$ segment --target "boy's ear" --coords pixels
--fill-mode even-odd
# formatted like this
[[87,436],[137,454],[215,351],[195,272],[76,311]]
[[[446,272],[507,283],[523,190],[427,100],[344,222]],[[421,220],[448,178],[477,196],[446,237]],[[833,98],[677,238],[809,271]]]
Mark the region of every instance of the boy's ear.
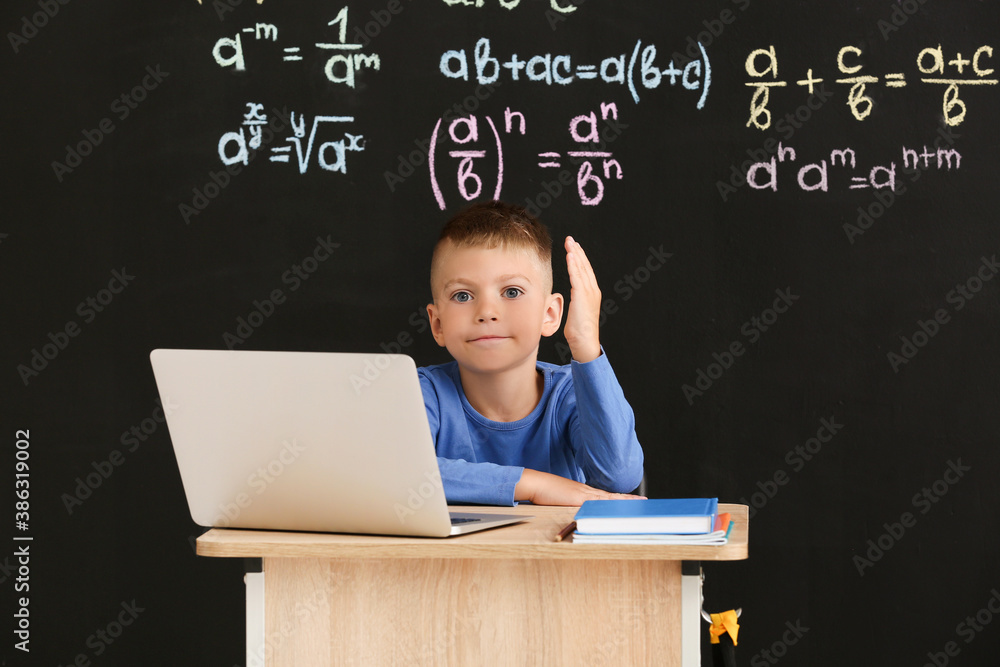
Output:
[[445,345],[440,317],[438,315],[436,306],[433,302],[427,305],[427,313],[432,335],[439,346],[444,347]]
[[548,337],[553,335],[559,330],[561,323],[563,311],[564,300],[562,295],[558,293],[554,293],[549,296],[542,324],[542,336]]

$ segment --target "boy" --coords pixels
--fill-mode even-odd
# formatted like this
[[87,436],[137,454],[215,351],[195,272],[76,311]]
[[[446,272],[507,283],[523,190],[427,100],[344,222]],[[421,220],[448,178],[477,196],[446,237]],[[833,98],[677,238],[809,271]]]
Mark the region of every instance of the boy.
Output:
[[634,417],[600,345],[598,331],[601,296],[591,265],[579,244],[568,236],[565,244],[572,291],[564,333],[574,359],[568,367],[536,361],[540,337],[556,334],[562,320],[563,296],[552,293],[551,240],[545,228],[524,209],[499,202],[485,202],[466,208],[445,225],[434,251],[431,270],[432,303],[426,307],[435,341],[449,350],[454,362],[418,369],[446,496],[450,501],[512,506],[521,500],[544,505],[579,505],[587,499],[638,498],[624,493],[639,485],[643,472],[643,455],[634,431]]

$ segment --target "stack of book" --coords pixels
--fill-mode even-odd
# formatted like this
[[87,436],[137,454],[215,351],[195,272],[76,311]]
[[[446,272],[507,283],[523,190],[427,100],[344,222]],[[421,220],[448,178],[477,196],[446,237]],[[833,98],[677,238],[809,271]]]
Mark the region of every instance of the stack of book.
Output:
[[584,502],[575,516],[576,530],[573,534],[573,543],[705,545],[726,545],[732,525],[729,513],[718,514],[718,498],[688,498],[684,499],[652,499],[592,500]]

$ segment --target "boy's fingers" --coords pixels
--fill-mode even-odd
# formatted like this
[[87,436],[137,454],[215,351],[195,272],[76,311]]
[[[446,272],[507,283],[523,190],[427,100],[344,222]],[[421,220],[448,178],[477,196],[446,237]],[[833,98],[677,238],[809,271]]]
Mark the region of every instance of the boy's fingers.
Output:
[[580,265],[581,274],[590,289],[596,290],[598,286],[596,276],[591,263],[585,252],[581,246],[577,243],[577,259]]
[[570,236],[566,240],[567,259],[568,269],[573,286],[591,289],[597,289],[597,280],[591,264],[586,254],[581,245]]
[[629,494],[607,492],[593,487],[588,487],[588,490],[596,497],[593,499],[648,499],[644,496]]

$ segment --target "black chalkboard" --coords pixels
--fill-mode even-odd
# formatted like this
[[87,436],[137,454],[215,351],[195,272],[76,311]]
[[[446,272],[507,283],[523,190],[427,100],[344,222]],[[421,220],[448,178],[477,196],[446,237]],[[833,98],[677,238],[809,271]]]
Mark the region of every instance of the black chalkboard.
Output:
[[[773,3],[744,0],[659,4],[589,0],[380,0],[344,4],[193,0],[166,4],[20,0],[6,5],[4,203],[0,239],[2,281],[6,515],[13,537],[0,558],[8,664],[138,664],[164,654],[195,664],[243,664],[241,564],[194,557],[194,536],[147,357],[154,347],[406,352],[423,365],[447,360],[425,329],[429,253],[442,222],[469,200],[499,197],[535,211],[559,239],[570,233],[589,251],[605,295],[602,342],[636,413],[651,497],[715,496],[752,505],[750,560],[706,567],[706,608],[743,607],[740,664],[993,664],[998,649],[998,399],[998,115],[997,7],[981,2]],[[542,343],[543,360],[569,360],[559,336]],[[562,253],[556,253],[556,289],[569,293]],[[16,649],[21,624],[30,631],[30,654]]]

